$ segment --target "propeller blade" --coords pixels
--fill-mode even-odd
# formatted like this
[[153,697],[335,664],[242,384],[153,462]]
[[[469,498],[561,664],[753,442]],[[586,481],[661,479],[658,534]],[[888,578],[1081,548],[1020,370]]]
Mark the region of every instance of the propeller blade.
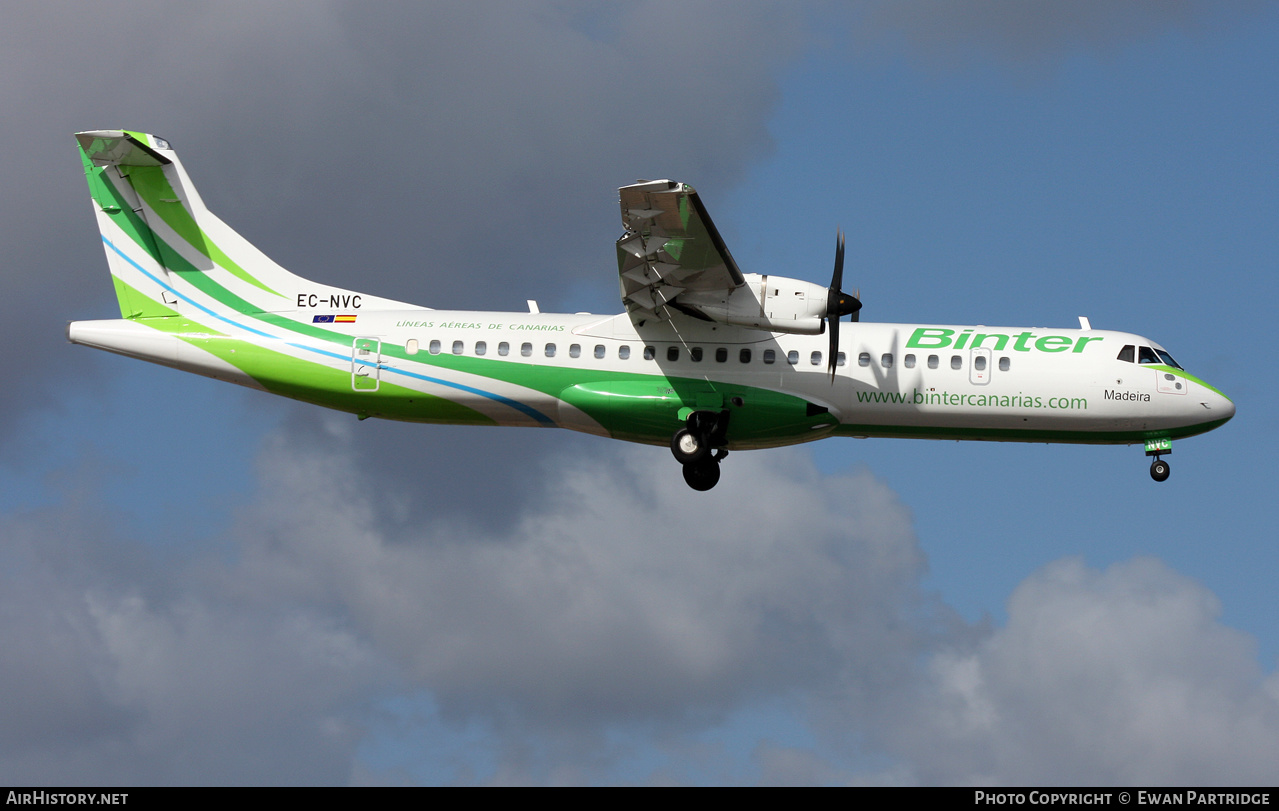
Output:
[[828,360],[828,370],[830,375],[831,383],[833,384],[836,372],[838,345],[839,347],[838,335],[840,320],[837,316],[833,318],[828,318],[829,345]]
[[843,304],[841,291],[845,246],[845,240],[841,230],[837,230],[837,243],[835,261],[831,284],[828,290],[827,319],[829,336],[828,367],[832,385],[835,377],[838,346],[838,337],[841,308]]
[[838,292],[842,286],[842,277],[844,260],[845,244],[845,239],[842,233],[842,229],[837,229],[837,245],[835,263],[830,290]]
[[859,314],[862,304],[857,294],[850,295],[841,291],[844,259],[845,240],[841,230],[837,234],[837,245],[835,262],[831,285],[828,289],[828,296],[826,316],[830,336],[828,368],[833,385],[837,363],[839,322],[842,316],[849,315],[852,321],[859,321]]

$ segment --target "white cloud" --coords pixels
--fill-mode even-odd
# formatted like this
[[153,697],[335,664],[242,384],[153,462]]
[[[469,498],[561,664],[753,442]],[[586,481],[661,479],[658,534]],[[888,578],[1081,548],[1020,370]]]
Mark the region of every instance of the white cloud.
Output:
[[915,763],[918,777],[928,782],[1014,784],[1264,784],[1273,781],[1275,763],[1279,761],[1279,675],[1260,671],[1252,638],[1219,622],[1220,602],[1202,586],[1151,558],[1128,561],[1098,571],[1073,558],[1051,564],[1024,581],[1009,599],[1008,624],[971,649],[936,653],[931,660],[919,710],[909,723],[894,729],[895,750]]

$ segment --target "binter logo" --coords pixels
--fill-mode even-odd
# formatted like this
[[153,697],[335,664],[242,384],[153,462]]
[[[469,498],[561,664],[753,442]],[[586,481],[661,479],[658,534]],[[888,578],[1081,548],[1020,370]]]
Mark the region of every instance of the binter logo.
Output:
[[995,351],[1005,351],[1011,347],[1011,351],[1028,352],[1033,348],[1038,351],[1054,353],[1069,351],[1080,354],[1089,342],[1098,342],[1105,339],[1097,336],[1082,336],[1075,338],[1057,335],[1038,336],[1028,330],[1014,335],[976,332],[973,328],[963,329],[957,337],[953,329],[934,327],[922,327],[915,329],[906,344],[906,348],[933,349],[962,349],[989,348]]

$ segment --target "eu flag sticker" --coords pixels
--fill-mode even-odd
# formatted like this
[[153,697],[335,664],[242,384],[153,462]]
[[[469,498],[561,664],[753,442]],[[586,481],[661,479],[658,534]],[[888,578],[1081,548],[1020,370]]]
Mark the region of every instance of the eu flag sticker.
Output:
[[314,315],[312,323],[334,323],[335,317],[334,315]]

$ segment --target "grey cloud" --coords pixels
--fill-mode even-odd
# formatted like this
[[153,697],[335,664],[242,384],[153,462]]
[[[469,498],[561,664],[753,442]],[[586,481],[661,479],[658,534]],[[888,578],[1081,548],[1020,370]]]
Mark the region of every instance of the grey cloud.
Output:
[[[24,156],[11,166],[4,235],[7,249],[5,295],[0,297],[0,334],[25,351],[0,363],[11,380],[30,364],[80,377],[95,369],[88,352],[60,343],[66,320],[114,316],[116,309],[70,134],[84,128],[123,127],[155,131],[173,141],[210,208],[275,259],[303,276],[430,306],[522,310],[525,298],[572,299],[575,284],[603,291],[600,308],[614,309],[612,241],[619,231],[615,187],[640,176],[673,175],[722,188],[770,146],[765,124],[778,94],[774,72],[800,50],[800,25],[777,5],[630,3],[601,11],[585,6],[502,5],[206,2],[181,5],[135,0],[104,14],[93,4],[6,4],[0,63],[8,77],[0,95]],[[49,404],[48,387],[62,380],[56,375],[0,394],[8,425],[23,408]]]
[[359,639],[330,619],[286,605],[247,605],[206,584],[177,557],[127,539],[128,518],[97,505],[82,493],[53,507],[5,517],[0,526],[6,578],[0,602],[0,636],[5,652],[0,667],[2,749],[0,771],[8,781],[50,785],[207,783],[346,782],[351,767],[350,752],[361,733],[355,709],[389,682],[390,673]]
[[728,477],[769,482],[767,499],[749,499],[731,485],[707,498],[689,492],[661,449],[625,450],[596,461],[557,455],[543,474],[545,504],[529,509],[506,537],[423,536],[387,544],[367,501],[355,496],[334,507],[331,495],[344,477],[341,466],[316,467],[319,460],[299,450],[280,448],[266,459],[264,509],[251,517],[252,535],[245,538],[259,592],[298,589],[297,596],[343,605],[362,628],[438,696],[446,713],[490,712],[500,705],[535,723],[596,725],[604,721],[681,716],[697,706],[721,711],[752,692],[821,683],[834,669],[872,686],[897,678],[911,657],[912,636],[895,633],[895,617],[915,600],[914,582],[923,564],[905,512],[888,490],[868,477],[824,477],[793,453],[735,456]]
[[[658,737],[697,731],[761,696],[837,686],[834,677],[856,677],[871,694],[909,670],[919,638],[899,617],[919,610],[916,583],[923,564],[904,507],[870,475],[821,476],[803,454],[790,451],[744,456],[732,474],[765,486],[775,499],[753,499],[740,486],[699,498],[678,481],[662,449],[623,449],[593,463],[562,455],[541,468],[542,500],[525,511],[509,534],[462,537],[434,527],[391,539],[340,450],[321,454],[288,443],[282,433],[262,454],[258,496],[229,532],[230,556],[172,556],[101,528],[129,524],[83,494],[50,510],[8,517],[0,530],[17,587],[0,593],[0,633],[23,656],[0,669],[0,690],[32,699],[23,707],[6,706],[0,772],[42,782],[326,782],[371,774],[356,762],[355,748],[380,696],[429,692],[444,724],[482,723],[493,730],[491,747],[502,763],[496,775],[458,776],[506,782],[598,780],[614,763],[605,742],[610,727],[665,730]],[[349,446],[353,439],[336,429],[333,442]]]
[[[387,727],[386,699],[428,697],[431,710],[391,719],[408,734],[448,740],[453,730],[482,728],[484,739],[430,767],[463,782],[591,782],[611,779],[628,759],[672,758],[649,776],[654,783],[704,779],[776,783],[1257,782],[1267,780],[1279,751],[1279,676],[1260,671],[1251,638],[1220,623],[1218,600],[1201,586],[1154,560],[1135,560],[1098,572],[1073,559],[1059,562],[1028,578],[1012,595],[1004,628],[969,627],[919,586],[925,567],[905,506],[869,473],[820,474],[799,450],[731,455],[721,487],[705,495],[686,490],[662,449],[611,446],[596,459],[555,453],[530,472],[539,487],[506,530],[388,523],[364,476],[347,463],[357,435],[338,426],[321,452],[278,433],[261,453],[255,497],[205,555],[129,542],[129,517],[100,506],[85,474],[54,508],[8,516],[0,525],[7,586],[0,594],[0,637],[11,654],[0,665],[0,689],[15,699],[0,708],[0,773],[38,782],[394,782],[414,775],[413,755],[388,772],[358,754],[371,729]],[[706,733],[759,705],[786,706],[789,722],[813,732],[815,748],[782,745],[762,731],[747,764],[704,742]]]

